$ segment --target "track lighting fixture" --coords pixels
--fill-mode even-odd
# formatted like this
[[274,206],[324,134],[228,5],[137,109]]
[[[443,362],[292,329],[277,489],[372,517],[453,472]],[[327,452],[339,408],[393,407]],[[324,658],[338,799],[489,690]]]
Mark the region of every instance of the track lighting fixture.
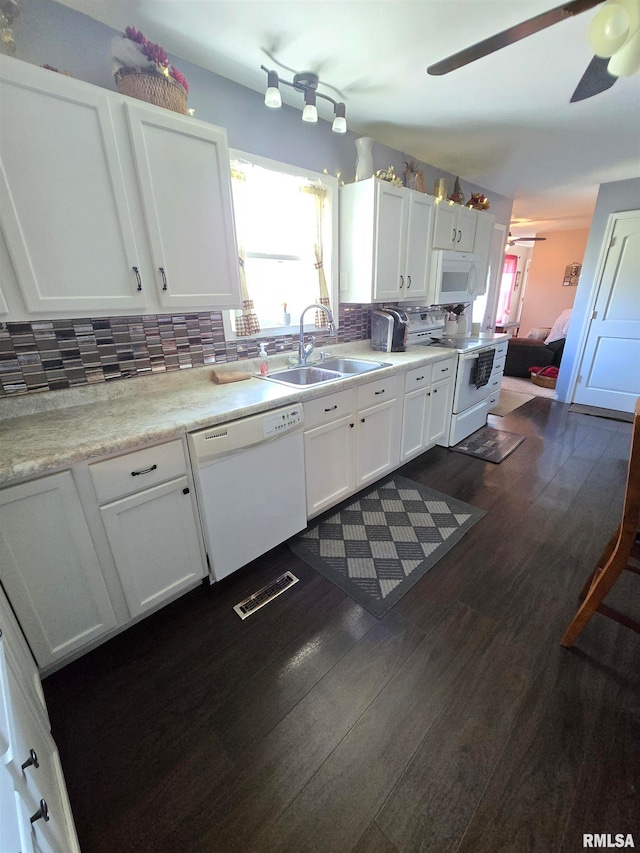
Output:
[[276,71],[268,71],[268,87],[265,94],[265,105],[270,108],[276,109],[281,107],[282,105],[281,93],[278,87],[279,81],[278,75]]
[[275,109],[282,106],[282,100],[279,85],[284,84],[302,93],[304,98],[304,107],[302,113],[302,120],[311,123],[318,123],[318,114],[316,104],[316,98],[321,98],[331,103],[334,108],[334,117],[332,125],[332,132],[343,134],[347,132],[346,107],[343,102],[338,102],[329,96],[317,91],[319,80],[317,75],[312,72],[304,72],[295,74],[292,82],[280,78],[276,71],[268,69],[264,65],[260,68],[268,74],[267,89],[265,95],[265,106]]

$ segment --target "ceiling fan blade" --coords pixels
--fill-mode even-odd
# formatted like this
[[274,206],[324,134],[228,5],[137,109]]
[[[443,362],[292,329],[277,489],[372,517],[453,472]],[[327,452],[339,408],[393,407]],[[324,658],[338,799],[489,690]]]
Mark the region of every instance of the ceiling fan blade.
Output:
[[427,73],[438,76],[443,75],[536,33],[561,21],[579,14],[601,4],[605,0],[571,0],[562,5],[549,10],[486,39],[432,65],[427,68]]
[[572,103],[590,98],[612,87],[618,78],[608,73],[607,68],[609,61],[609,57],[602,57],[594,56],[588,66],[573,94],[569,102]]

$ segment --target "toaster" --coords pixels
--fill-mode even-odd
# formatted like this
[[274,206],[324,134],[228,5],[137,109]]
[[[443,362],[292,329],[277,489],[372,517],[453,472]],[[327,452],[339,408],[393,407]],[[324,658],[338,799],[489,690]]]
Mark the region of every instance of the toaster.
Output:
[[407,315],[401,309],[375,309],[371,315],[371,349],[376,351],[393,352],[405,352],[408,327]]

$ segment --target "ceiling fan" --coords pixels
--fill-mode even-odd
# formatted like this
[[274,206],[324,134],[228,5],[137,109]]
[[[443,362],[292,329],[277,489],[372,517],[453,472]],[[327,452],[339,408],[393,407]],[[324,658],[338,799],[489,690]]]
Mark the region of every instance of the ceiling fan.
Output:
[[475,44],[428,67],[427,73],[438,76],[448,73],[498,50],[515,43],[546,28],[602,4],[602,8],[595,15],[589,27],[589,43],[595,53],[569,102],[584,100],[612,87],[619,76],[629,76],[640,70],[640,3],[636,0],[570,0],[562,5],[551,9]]
[[528,242],[544,241],[548,238],[535,236],[527,237],[512,237],[511,231],[509,232],[506,249],[508,249],[517,244]]

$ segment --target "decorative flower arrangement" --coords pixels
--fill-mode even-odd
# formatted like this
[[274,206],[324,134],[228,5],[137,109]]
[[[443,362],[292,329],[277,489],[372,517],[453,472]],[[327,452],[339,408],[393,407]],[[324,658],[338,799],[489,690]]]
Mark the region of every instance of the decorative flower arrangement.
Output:
[[169,63],[166,51],[161,46],[146,39],[144,35],[133,27],[126,27],[124,35],[115,37],[111,42],[114,74],[123,69],[133,69],[152,74],[159,74],[177,81],[184,89],[187,94],[190,90],[184,75]]
[[403,182],[401,178],[395,175],[394,166],[390,166],[386,169],[377,171],[375,174],[375,177],[388,182],[395,186],[402,186]]
[[489,200],[484,194],[478,193],[472,193],[469,200],[466,204],[467,207],[478,210],[488,210],[490,206]]

